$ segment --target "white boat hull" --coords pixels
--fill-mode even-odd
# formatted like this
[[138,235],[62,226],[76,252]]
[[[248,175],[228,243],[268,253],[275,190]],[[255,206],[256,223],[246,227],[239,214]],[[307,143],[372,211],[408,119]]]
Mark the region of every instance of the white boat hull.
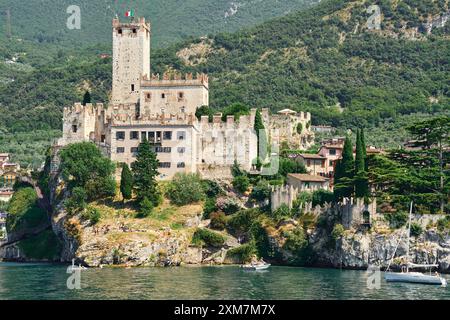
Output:
[[264,270],[268,269],[271,265],[269,264],[265,264],[263,265],[245,265],[241,267],[245,269],[246,270],[254,270],[252,271]]
[[398,282],[417,283],[426,284],[439,285],[446,286],[446,280],[440,276],[430,275],[426,275],[422,273],[418,272],[407,272],[401,273],[389,272],[385,272],[385,280],[388,282]]

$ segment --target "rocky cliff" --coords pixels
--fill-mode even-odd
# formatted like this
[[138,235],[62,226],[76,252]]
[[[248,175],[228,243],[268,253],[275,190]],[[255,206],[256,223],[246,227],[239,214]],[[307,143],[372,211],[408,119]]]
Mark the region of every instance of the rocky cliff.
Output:
[[120,201],[110,201],[90,204],[86,210],[98,210],[101,215],[100,221],[94,224],[90,220],[85,218],[83,212],[76,214],[70,214],[64,207],[64,202],[67,197],[63,182],[59,181],[52,189],[52,200],[55,204],[55,208],[52,218],[52,227],[62,244],[61,261],[68,262],[74,259],[79,263],[89,267],[100,267],[104,265],[139,266],[170,266],[186,264],[220,264],[232,262],[226,259],[226,252],[230,249],[239,245],[236,239],[227,233],[222,234],[226,239],[225,244],[218,248],[195,246],[191,244],[193,234],[197,229],[206,227],[210,221],[201,221],[203,207],[200,203],[180,207],[172,206],[167,200],[147,218],[136,218],[136,210],[130,205],[124,204]]
[[[280,264],[299,264],[297,263],[315,266],[354,269],[367,269],[371,264],[385,269],[391,262],[391,269],[398,270],[406,263],[407,246],[406,227],[394,230],[384,227],[377,227],[345,230],[342,235],[336,239],[333,238],[331,230],[325,226],[318,226],[307,230],[305,237],[306,243],[303,248],[303,253],[299,251],[295,252],[286,249],[285,230],[294,230],[299,223],[295,221],[291,221],[279,228],[269,238],[275,252],[275,256]],[[448,231],[441,232],[434,228],[429,228],[417,236],[412,236],[410,240],[410,262],[418,264],[438,264],[440,273],[450,273],[450,236]],[[298,260],[294,259],[299,256],[303,256]]]

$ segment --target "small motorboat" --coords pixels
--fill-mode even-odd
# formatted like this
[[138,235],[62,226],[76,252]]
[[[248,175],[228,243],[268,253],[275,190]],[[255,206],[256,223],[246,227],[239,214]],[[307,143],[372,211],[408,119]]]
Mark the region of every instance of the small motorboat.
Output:
[[249,270],[254,271],[265,270],[269,268],[272,265],[264,262],[261,263],[254,263],[242,265],[242,268],[245,270]]

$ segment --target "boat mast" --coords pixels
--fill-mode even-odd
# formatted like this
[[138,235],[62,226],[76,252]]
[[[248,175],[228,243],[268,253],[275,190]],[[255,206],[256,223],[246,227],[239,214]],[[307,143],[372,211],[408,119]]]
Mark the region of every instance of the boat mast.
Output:
[[409,263],[410,245],[410,238],[411,226],[412,212],[413,202],[411,202],[410,207],[409,217],[408,228],[408,233],[407,250],[407,262],[406,271],[409,272]]

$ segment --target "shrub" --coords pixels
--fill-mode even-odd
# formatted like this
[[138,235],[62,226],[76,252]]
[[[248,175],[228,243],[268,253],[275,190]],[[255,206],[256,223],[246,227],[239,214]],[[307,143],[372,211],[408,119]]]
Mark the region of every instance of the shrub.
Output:
[[225,213],[226,214],[232,214],[237,212],[240,208],[240,206],[234,199],[230,198],[219,198],[216,203],[216,205],[217,209]]
[[343,235],[345,230],[342,224],[336,224],[333,228],[331,235],[334,240],[336,241],[342,237]]
[[192,243],[197,246],[201,246],[205,245],[207,246],[218,247],[222,246],[225,242],[226,241],[225,237],[218,233],[207,229],[205,228],[200,228],[202,229],[197,229],[194,234],[192,239]]
[[226,226],[226,222],[227,222],[225,214],[222,212],[215,212],[210,215],[211,220],[210,225],[212,229],[221,230],[223,230]]
[[450,216],[445,216],[447,217],[442,218],[437,221],[437,227],[439,231],[443,231],[449,229],[450,229]]
[[207,197],[216,197],[221,193],[223,192],[222,188],[220,186],[217,182],[210,180],[203,180],[202,182],[203,190]]
[[256,243],[253,241],[250,242],[242,245],[238,247],[233,248],[227,251],[227,257],[233,257],[238,259],[240,263],[245,263],[251,261],[252,257],[257,254]]
[[204,198],[204,194],[202,186],[202,183],[198,174],[187,173],[177,173],[172,181],[169,186],[168,191],[168,197],[170,198],[171,202],[179,206],[186,205],[192,203],[198,202]]
[[242,193],[246,192],[248,189],[250,185],[250,183],[249,178],[245,175],[241,175],[235,177],[232,182],[234,188],[238,191]]
[[399,211],[399,212],[388,213],[384,215],[385,218],[389,223],[392,228],[400,228],[404,226],[407,223],[408,219],[408,213],[407,213],[403,211]]
[[275,210],[272,214],[273,217],[278,220],[283,218],[290,217],[291,213],[291,211],[287,205],[286,204],[282,204],[279,208]]
[[140,218],[144,218],[150,216],[153,211],[154,207],[153,203],[147,197],[143,197],[145,198],[140,202],[140,211],[138,215],[136,215]]
[[254,208],[255,209],[242,210],[237,213],[229,218],[227,225],[230,228],[236,233],[245,233],[249,231],[252,225],[261,213],[258,209]]
[[423,233],[423,229],[421,225],[417,223],[412,223],[411,226],[411,235],[417,237],[419,236]]
[[308,241],[305,235],[304,231],[302,227],[298,227],[291,232],[287,232],[285,235],[287,239],[283,247],[288,250],[294,252],[295,252],[299,251],[303,249],[308,245]]
[[271,190],[268,182],[263,180],[259,182],[258,182],[256,186],[253,189],[250,195],[250,198],[255,200],[256,201],[260,202],[269,199]]
[[99,209],[93,207],[89,207],[83,212],[82,217],[83,219],[88,220],[89,220],[92,225],[93,225],[97,224],[100,220],[101,216],[101,213]]
[[214,198],[208,197],[206,200],[204,205],[203,216],[204,219],[208,219],[209,218],[211,213],[215,211],[216,211],[216,198]]
[[318,205],[322,206],[326,203],[330,203],[334,200],[334,196],[333,192],[321,189],[320,190],[314,191],[312,195],[312,205],[314,206]]

